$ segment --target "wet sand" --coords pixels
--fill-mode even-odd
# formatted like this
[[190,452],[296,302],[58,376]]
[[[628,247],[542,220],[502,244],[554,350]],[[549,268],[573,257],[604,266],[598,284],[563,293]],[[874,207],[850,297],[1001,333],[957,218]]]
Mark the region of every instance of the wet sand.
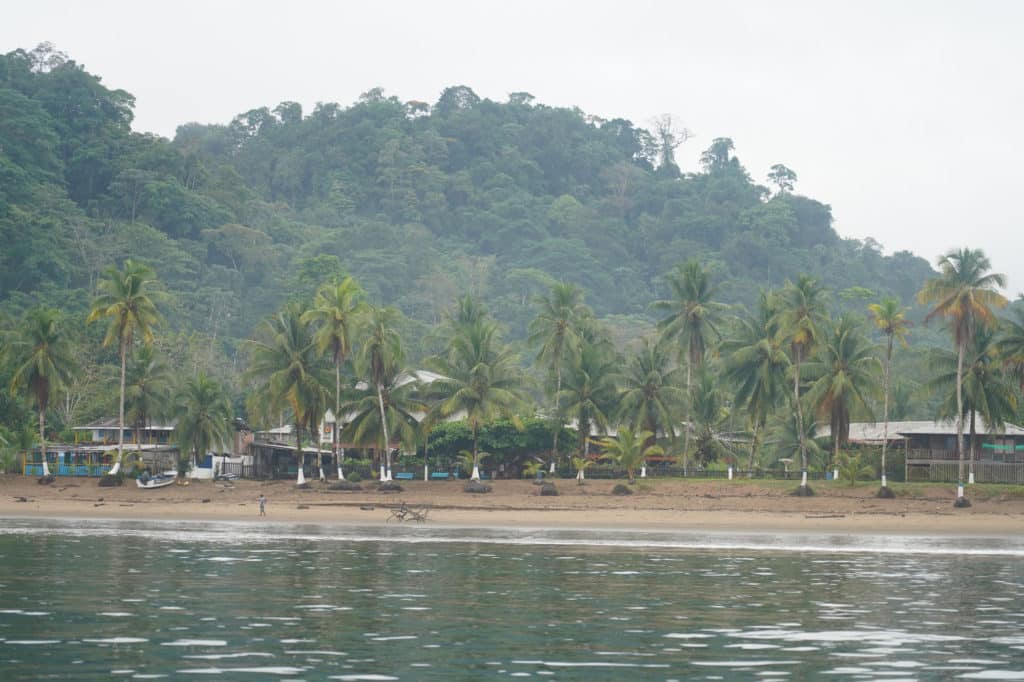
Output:
[[[137,489],[132,480],[120,488],[99,488],[96,479],[62,478],[44,487],[28,476],[0,475],[0,516],[95,519],[184,520],[261,520],[267,522],[370,525],[390,522],[391,510],[403,502],[427,513],[426,524],[438,526],[573,529],[632,529],[654,531],[697,531],[701,530],[881,534],[1002,536],[1024,534],[1024,495],[1002,486],[971,486],[966,493],[973,506],[967,509],[953,509],[954,485],[943,484],[897,487],[899,497],[888,500],[876,498],[877,484],[850,487],[840,483],[813,482],[816,496],[802,499],[791,495],[796,483],[777,482],[668,480],[652,479],[639,483],[633,496],[611,495],[615,481],[591,480],[581,487],[573,479],[555,481],[560,495],[542,497],[532,481],[502,480],[492,482],[493,490],[489,495],[464,493],[462,481],[402,481],[403,492],[379,493],[374,482],[362,482],[362,490],[354,492],[330,491],[327,485],[313,480],[307,490],[297,489],[293,481],[198,482],[152,490]],[[267,497],[267,517],[258,517],[258,495]]]

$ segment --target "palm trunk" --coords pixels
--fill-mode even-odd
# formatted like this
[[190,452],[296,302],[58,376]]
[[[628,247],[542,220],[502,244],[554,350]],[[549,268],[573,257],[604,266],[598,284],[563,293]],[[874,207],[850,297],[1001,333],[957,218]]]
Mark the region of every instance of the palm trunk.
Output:
[[118,446],[116,458],[113,466],[109,472],[109,475],[115,475],[119,472],[123,455],[124,433],[124,416],[125,396],[126,374],[126,365],[127,345],[122,339],[120,357],[121,355],[119,405],[118,438]]
[[384,460],[385,470],[383,480],[391,480],[391,460],[389,442],[389,436],[387,427],[386,416],[382,395],[383,391],[382,385],[378,383],[377,388],[378,399],[384,443]]
[[757,440],[759,428],[759,424],[755,419],[753,426],[749,460],[748,467],[748,477],[753,478],[754,469],[756,456]]
[[958,345],[958,356],[956,380],[957,414],[957,432],[956,449],[958,460],[958,475],[957,498],[958,501],[964,498],[964,473],[965,465],[962,440],[963,438],[963,410],[962,387],[962,376],[963,360],[965,348],[965,342],[961,341]]
[[472,430],[473,436],[473,468],[471,478],[470,480],[479,481],[480,477],[478,465],[478,442],[477,427],[475,423]]
[[887,488],[886,469],[886,455],[888,436],[889,382],[891,361],[893,346],[893,335],[889,333],[888,337],[886,361],[883,380],[883,391],[884,395],[883,404],[883,436],[881,460],[881,484],[882,488]]
[[339,438],[340,418],[340,361],[336,361],[335,365],[336,375],[336,387],[334,419],[334,424],[332,430],[332,453],[334,456],[339,480],[344,480],[343,465],[342,467],[343,452],[339,457],[339,451],[338,442]]
[[556,470],[556,462],[558,455],[558,444],[559,436],[562,426],[560,415],[560,399],[561,377],[561,364],[557,362],[556,369],[556,386],[554,408],[554,418],[556,422],[553,437],[553,444],[551,461],[550,466],[550,473],[554,474]]
[[42,475],[46,477],[50,476],[47,460],[47,452],[45,436],[45,408],[40,407],[38,417],[41,448],[42,462]]
[[970,454],[968,481],[969,484],[975,484],[975,470],[976,448],[976,411],[971,410],[969,432]]
[[685,477],[688,467],[688,454],[689,444],[690,422],[691,415],[690,411],[691,389],[691,361],[687,357],[686,390],[687,410],[685,415],[684,430],[683,468],[683,473]]
[[807,483],[807,474],[808,466],[806,450],[804,438],[803,418],[799,392],[800,378],[800,351],[799,348],[795,354],[796,361],[794,364],[794,399],[797,421],[797,438],[801,461],[801,487],[806,487]]
[[304,467],[304,454],[302,448],[302,427],[297,423],[295,424],[296,440],[297,476],[296,486],[305,484]]

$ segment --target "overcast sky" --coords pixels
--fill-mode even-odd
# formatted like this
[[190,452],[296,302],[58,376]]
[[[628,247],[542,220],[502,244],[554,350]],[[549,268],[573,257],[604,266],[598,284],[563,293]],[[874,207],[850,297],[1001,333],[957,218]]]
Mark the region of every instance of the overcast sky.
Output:
[[0,52],[50,41],[113,88],[123,88],[137,96],[135,128],[171,137],[182,122],[226,123],[238,112],[287,100],[302,102],[307,113],[317,101],[351,102],[375,85],[403,100],[435,101],[446,85],[468,85],[482,96],[504,101],[510,92],[527,91],[549,106],[574,106],[603,118],[625,117],[647,128],[654,117],[667,112],[695,134],[677,156],[683,170],[694,170],[699,153],[716,137],[730,136],[745,167],[762,183],[771,164],[783,163],[799,173],[798,191],[831,205],[841,236],[876,239],[889,252],[906,248],[934,262],[936,255],[961,245],[985,249],[997,271],[1009,275],[1009,295],[1024,290],[1024,203],[1019,200],[1024,149],[1024,1],[840,2],[578,2],[330,2],[66,1],[7,2],[0,25]]

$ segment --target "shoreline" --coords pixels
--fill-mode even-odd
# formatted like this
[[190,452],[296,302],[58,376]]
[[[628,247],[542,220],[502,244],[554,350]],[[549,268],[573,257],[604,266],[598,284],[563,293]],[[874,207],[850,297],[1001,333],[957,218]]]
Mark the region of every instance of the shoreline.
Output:
[[[558,480],[559,497],[541,497],[530,481],[493,481],[494,493],[479,495],[464,493],[459,482],[404,482],[402,493],[379,493],[368,483],[358,492],[334,492],[318,481],[302,491],[289,481],[237,481],[230,485],[208,481],[156,490],[141,490],[130,484],[117,488],[99,488],[95,479],[63,479],[44,487],[28,476],[0,475],[0,517],[81,520],[241,521],[271,525],[307,523],[350,527],[384,525],[427,528],[642,532],[799,533],[953,537],[1019,537],[1024,531],[1024,498],[1013,496],[980,497],[970,509],[954,510],[950,485],[923,487],[913,495],[885,501],[874,497],[874,487],[814,486],[820,492],[812,498],[792,497],[789,486],[753,481],[736,482],[648,479],[636,495],[620,497],[609,494],[614,481],[592,481],[578,487],[574,480]],[[426,523],[389,521],[391,509],[402,503],[427,511]],[[267,495],[267,517],[258,516],[258,495]]]

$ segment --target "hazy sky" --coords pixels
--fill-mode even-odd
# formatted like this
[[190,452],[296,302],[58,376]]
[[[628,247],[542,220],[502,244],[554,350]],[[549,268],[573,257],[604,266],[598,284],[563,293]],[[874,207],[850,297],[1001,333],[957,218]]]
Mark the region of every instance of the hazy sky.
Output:
[[0,25],[0,52],[50,41],[112,87],[126,89],[137,97],[135,129],[173,136],[176,125],[189,121],[226,123],[237,113],[286,100],[300,101],[308,113],[317,101],[351,102],[375,85],[403,100],[435,101],[446,85],[467,84],[480,95],[504,102],[510,92],[527,91],[549,106],[573,106],[602,117],[625,117],[646,128],[657,114],[670,113],[696,135],[678,153],[682,170],[694,170],[699,153],[716,137],[730,136],[745,167],[762,183],[770,165],[782,162],[799,173],[798,191],[830,204],[842,236],[875,239],[889,252],[906,248],[934,262],[937,255],[959,245],[985,249],[997,271],[1008,274],[1010,295],[1024,290],[1024,203],[1018,200],[1024,151],[1024,2],[821,2],[529,2],[289,2],[36,0],[6,3]]

